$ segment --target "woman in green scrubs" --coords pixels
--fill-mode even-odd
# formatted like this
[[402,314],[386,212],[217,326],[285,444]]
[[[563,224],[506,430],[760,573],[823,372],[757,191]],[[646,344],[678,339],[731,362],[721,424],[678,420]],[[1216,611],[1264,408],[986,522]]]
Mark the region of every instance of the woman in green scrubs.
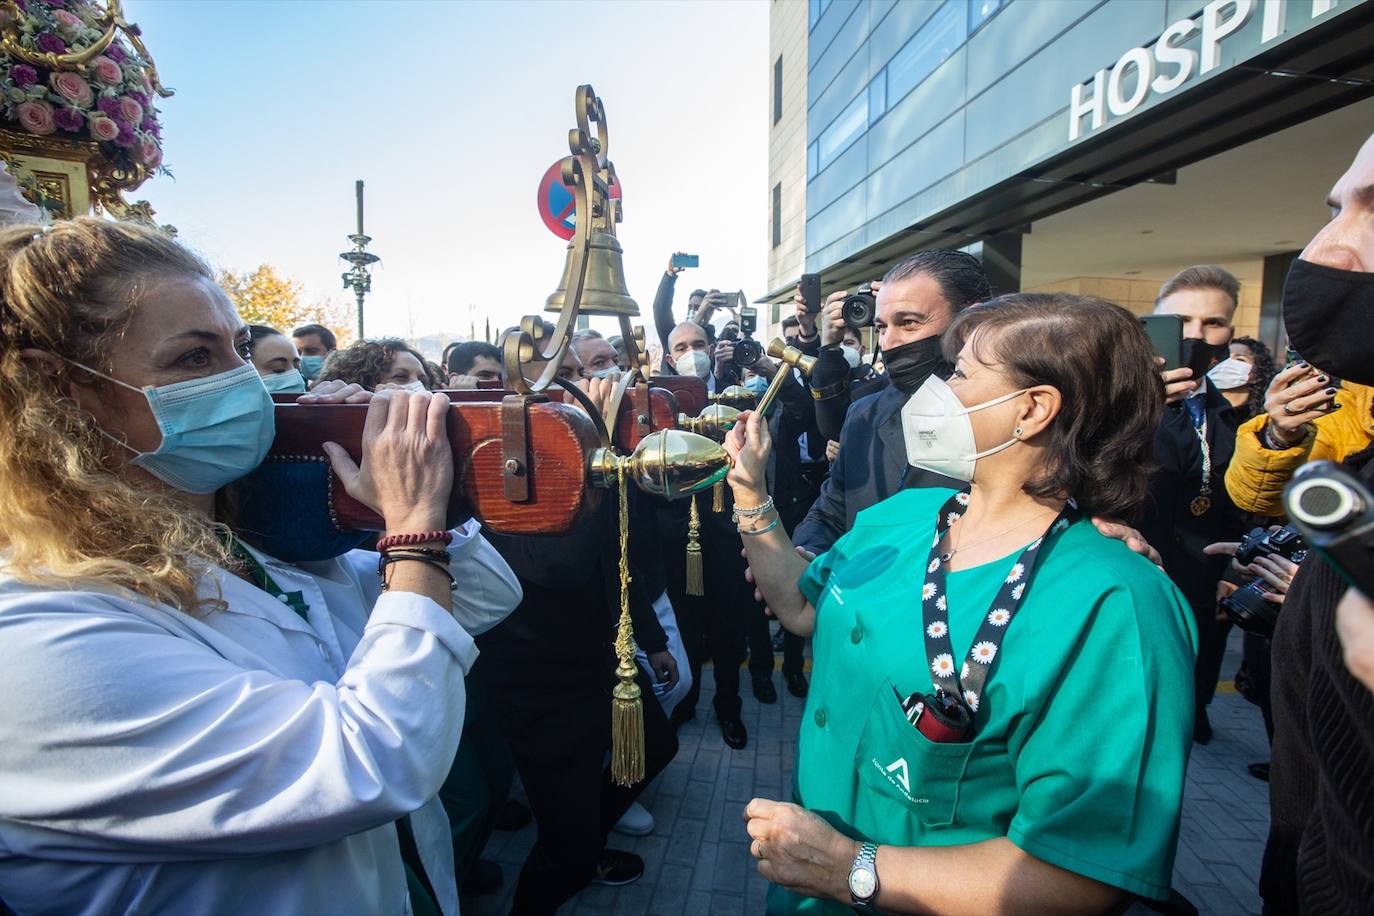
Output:
[[854,905],[889,912],[1105,912],[1140,898],[1168,898],[1192,725],[1191,677],[1197,641],[1189,608],[1165,575],[1145,558],[1093,528],[1091,515],[1130,518],[1146,496],[1154,431],[1163,408],[1163,393],[1148,341],[1133,315],[1107,302],[1065,295],[1017,294],[963,311],[944,338],[956,370],[947,382],[933,377],[904,407],[903,421],[911,463],[969,482],[967,490],[907,489],[861,513],[851,531],[808,566],[779,527],[763,483],[770,439],[758,416],[736,426],[726,444],[737,462],[729,477],[752,575],[772,611],[791,632],[814,638],[814,677],[800,731],[794,803],[755,799],[744,812],[760,872],[771,881],[769,913],[849,912]]

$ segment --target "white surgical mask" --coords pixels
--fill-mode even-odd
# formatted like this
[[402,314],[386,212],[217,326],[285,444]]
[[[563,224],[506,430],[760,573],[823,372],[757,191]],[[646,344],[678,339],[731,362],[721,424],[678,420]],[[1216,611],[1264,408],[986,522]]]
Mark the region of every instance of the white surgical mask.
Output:
[[859,352],[856,348],[846,345],[842,345],[840,349],[846,361],[851,369],[855,369],[859,367],[861,360],[861,356]]
[[710,358],[704,351],[696,350],[689,350],[676,358],[673,363],[678,374],[685,376],[694,376],[706,381],[710,374]]
[[973,427],[969,414],[1010,400],[1029,389],[1021,389],[967,408],[943,379],[932,375],[909,398],[901,413],[908,460],[911,465],[966,482],[972,480],[977,460],[1000,452],[1019,441],[1014,437],[1001,444],[978,452]]
[[419,393],[425,393],[429,390],[421,380],[417,379],[399,387],[403,390]]
[[1220,361],[1207,372],[1207,378],[1220,390],[1230,390],[1242,388],[1249,382],[1252,370],[1251,364],[1232,357]]

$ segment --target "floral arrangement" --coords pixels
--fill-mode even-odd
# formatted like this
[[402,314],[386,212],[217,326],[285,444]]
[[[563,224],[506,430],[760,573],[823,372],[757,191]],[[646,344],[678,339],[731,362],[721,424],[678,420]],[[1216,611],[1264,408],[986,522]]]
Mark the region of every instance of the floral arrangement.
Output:
[[[162,160],[161,130],[153,103],[154,89],[146,74],[148,63],[118,36],[85,66],[85,74],[71,70],[51,70],[0,54],[0,91],[3,95],[3,126],[33,135],[96,141],[106,159],[123,166],[141,165],[150,172],[160,171]],[[0,24],[17,30],[21,47],[38,53],[71,54],[85,50],[102,37],[101,18],[104,12],[89,0],[14,0],[19,19]]]

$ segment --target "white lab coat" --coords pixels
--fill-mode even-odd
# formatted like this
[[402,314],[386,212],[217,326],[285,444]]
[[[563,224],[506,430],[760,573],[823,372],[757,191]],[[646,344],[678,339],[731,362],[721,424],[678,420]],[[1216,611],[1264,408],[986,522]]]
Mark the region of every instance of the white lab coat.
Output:
[[196,618],[133,594],[34,588],[6,576],[0,559],[0,898],[19,913],[398,914],[410,909],[394,821],[409,813],[418,848],[445,913],[458,911],[448,823],[435,795],[454,759],[464,718],[464,677],[478,654],[471,635],[496,625],[522,597],[517,580],[471,521],[456,533],[451,570],[458,582],[453,616],[429,599],[412,593],[380,593],[374,553],[357,551],[333,561],[293,566],[256,554],[283,592],[301,591],[309,607],[308,623],[279,601],[224,570],[211,568],[202,581],[203,594],[220,590],[229,610]]

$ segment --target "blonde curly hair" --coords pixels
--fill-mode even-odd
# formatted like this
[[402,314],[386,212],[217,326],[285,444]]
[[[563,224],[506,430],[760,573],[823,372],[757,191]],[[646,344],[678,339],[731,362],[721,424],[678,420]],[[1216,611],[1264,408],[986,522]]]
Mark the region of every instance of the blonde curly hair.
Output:
[[100,587],[127,590],[192,614],[220,604],[197,596],[198,569],[206,562],[232,566],[224,527],[190,512],[173,498],[110,470],[109,445],[90,418],[67,394],[68,364],[49,365],[22,355],[25,349],[42,351],[104,371],[149,286],[170,278],[213,279],[213,273],[202,260],[153,228],[82,217],[51,227],[19,226],[0,229],[0,430],[0,507],[0,570],[22,582],[61,588]]

